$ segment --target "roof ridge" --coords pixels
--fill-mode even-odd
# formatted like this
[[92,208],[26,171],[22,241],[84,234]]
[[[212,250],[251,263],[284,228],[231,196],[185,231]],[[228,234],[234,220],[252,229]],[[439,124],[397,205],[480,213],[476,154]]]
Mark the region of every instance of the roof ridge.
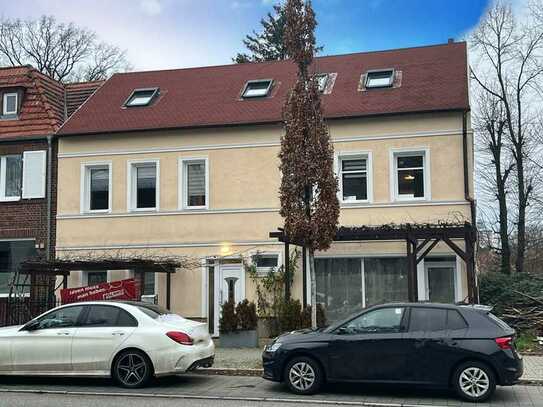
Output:
[[[149,73],[168,72],[179,71],[198,70],[235,67],[250,65],[259,65],[282,64],[292,62],[288,59],[283,60],[261,61],[254,62],[236,63],[189,67],[157,69],[144,70],[114,73],[112,76],[118,76],[144,74]],[[313,60],[319,60],[331,58],[337,58],[354,55],[376,54],[419,49],[423,49],[435,47],[445,47],[466,44],[466,41],[457,41],[450,43],[444,43],[397,48],[383,50],[365,51],[353,52],[340,54],[316,56]]]

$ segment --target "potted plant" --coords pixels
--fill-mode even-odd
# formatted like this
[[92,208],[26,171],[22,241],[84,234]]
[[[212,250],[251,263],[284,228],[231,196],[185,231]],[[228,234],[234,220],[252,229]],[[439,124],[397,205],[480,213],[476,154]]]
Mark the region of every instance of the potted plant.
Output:
[[235,306],[234,301],[228,301],[222,305],[222,313],[220,321],[220,346],[226,348],[258,347],[257,324],[257,316],[255,304],[246,299]]

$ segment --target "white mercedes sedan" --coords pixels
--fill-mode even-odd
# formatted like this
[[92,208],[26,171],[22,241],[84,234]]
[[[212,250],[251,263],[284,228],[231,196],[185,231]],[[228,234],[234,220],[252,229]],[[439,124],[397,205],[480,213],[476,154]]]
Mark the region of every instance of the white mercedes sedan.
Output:
[[55,308],[37,317],[23,326],[0,328],[0,375],[71,376],[113,377],[121,386],[133,388],[145,386],[152,377],[184,373],[200,366],[209,367],[214,363],[214,346],[206,324],[185,319],[156,305],[138,302],[125,302],[101,301],[70,304]]

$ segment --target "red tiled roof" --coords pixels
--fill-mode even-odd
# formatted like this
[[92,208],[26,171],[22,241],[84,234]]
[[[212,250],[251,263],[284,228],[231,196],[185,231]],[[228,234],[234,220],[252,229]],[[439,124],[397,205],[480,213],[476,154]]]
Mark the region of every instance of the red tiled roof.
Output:
[[70,117],[105,81],[94,81],[92,82],[70,83],[65,85],[66,91],[66,100],[67,116]]
[[[31,66],[0,67],[0,89],[23,89],[23,96],[18,117],[14,119],[0,119],[0,141],[14,139],[40,137],[54,134],[65,120],[65,95],[67,100],[75,99],[70,106],[75,110],[91,93],[103,82],[94,82],[82,84],[74,84],[66,85],[66,89],[62,84],[41,73]],[[87,97],[77,95],[80,88],[85,88]]]
[[[289,61],[250,63],[211,67],[115,74],[60,128],[59,135],[102,133],[137,130],[213,126],[279,122],[281,118],[282,107],[288,91],[295,81],[295,66]],[[467,55],[466,44],[462,42],[424,47],[323,57],[315,58],[315,71],[338,73],[331,93],[323,96],[324,113],[327,118],[351,117],[426,111],[461,110],[469,108],[467,76]],[[361,75],[367,71],[381,68],[393,68],[402,73],[401,86],[385,89],[358,90]],[[247,80],[272,78],[275,82],[270,97],[259,99],[241,100],[240,95]],[[160,87],[160,96],[148,107],[123,108],[123,103],[135,88]]]

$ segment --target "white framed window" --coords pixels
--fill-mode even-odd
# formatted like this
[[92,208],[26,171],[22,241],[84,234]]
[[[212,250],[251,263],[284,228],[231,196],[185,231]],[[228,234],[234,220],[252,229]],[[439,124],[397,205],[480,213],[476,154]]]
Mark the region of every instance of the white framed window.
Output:
[[194,158],[179,158],[179,192],[180,202],[178,203],[179,209],[207,209],[209,206],[209,170],[207,157],[198,157]]
[[423,148],[424,149],[391,150],[391,188],[393,193],[391,198],[396,201],[415,200],[427,200],[431,198],[430,189],[430,156],[429,149]]
[[256,267],[257,274],[266,274],[273,270],[277,270],[281,264],[281,256],[279,253],[267,252],[259,252],[251,256],[253,263]]
[[21,199],[23,170],[23,161],[21,155],[7,155],[3,156],[0,156],[0,201],[16,201]]
[[252,80],[247,82],[242,93],[242,98],[253,98],[264,97],[268,96],[270,90],[272,85],[273,81],[272,79],[265,79],[261,80]]
[[127,205],[130,211],[142,211],[159,210],[160,182],[160,168],[158,159],[146,160],[130,161],[127,163],[128,167],[128,184]]
[[111,162],[94,162],[92,163],[83,163],[81,171],[81,212],[94,212],[98,213],[103,212],[110,212],[112,205],[112,166]]
[[363,203],[372,201],[372,157],[371,152],[345,152],[337,154],[337,173],[339,181],[339,198],[342,203]]
[[383,69],[379,70],[371,70],[366,73],[365,84],[365,88],[381,88],[390,87],[393,85],[394,73],[394,69]]
[[5,115],[17,115],[18,111],[18,95],[15,91],[14,93],[3,93],[2,114]]
[[107,271],[87,271],[86,274],[86,286],[91,286],[108,282],[109,280]]

